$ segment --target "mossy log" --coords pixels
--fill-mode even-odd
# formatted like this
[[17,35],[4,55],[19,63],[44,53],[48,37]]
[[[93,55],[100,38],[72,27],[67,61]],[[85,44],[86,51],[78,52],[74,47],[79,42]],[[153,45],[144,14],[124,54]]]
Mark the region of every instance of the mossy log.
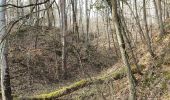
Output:
[[[110,74],[102,76],[103,77],[99,77],[88,79],[84,79],[77,82],[69,86],[65,87],[62,88],[53,92],[45,94],[37,95],[38,96],[27,97],[21,98],[19,99],[26,100],[50,100],[54,99],[56,100],[56,98],[63,97],[61,96],[67,95],[73,92],[89,85],[97,83],[102,83],[107,80],[112,80],[110,79],[116,80],[120,79],[126,76],[126,68],[121,68],[121,69],[114,72]],[[136,68],[132,68],[132,72],[134,73],[138,73],[137,72]],[[143,70],[144,67],[145,66],[141,66]]]
[[79,89],[91,84],[92,82],[88,80],[81,80],[67,87],[64,87],[58,90],[47,94],[43,94],[31,97],[20,98],[20,99],[25,100],[51,100],[52,98],[52,100],[57,98],[71,93]]

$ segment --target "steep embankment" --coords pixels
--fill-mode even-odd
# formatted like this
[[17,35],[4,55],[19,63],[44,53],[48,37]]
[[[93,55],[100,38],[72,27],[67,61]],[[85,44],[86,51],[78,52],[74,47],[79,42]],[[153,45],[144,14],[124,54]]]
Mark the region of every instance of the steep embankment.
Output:
[[[153,40],[153,48],[156,55],[155,59],[151,58],[147,50],[145,45],[139,43],[140,45],[141,46],[137,48],[136,54],[137,52],[138,54],[139,63],[143,69],[142,71],[143,75],[141,76],[142,75],[135,74],[136,77],[138,82],[136,89],[137,89],[137,95],[139,99],[154,99],[165,100],[169,100],[170,96],[170,43],[170,35],[168,32],[167,25],[166,27],[167,32],[161,39],[158,35],[154,35]],[[67,87],[62,88],[53,92],[36,96],[31,98],[51,98],[56,97],[62,99],[71,99],[92,100],[98,100],[102,98],[106,100],[119,99],[123,100],[128,98],[128,83],[126,77],[125,71],[120,62],[118,62],[108,71],[103,71],[99,76],[101,77],[92,78],[92,80],[87,79],[79,81],[78,83],[74,83],[71,85]],[[82,84],[77,84],[80,82]],[[135,69],[133,69],[134,73]]]
[[67,86],[73,83],[82,79],[86,79],[88,75],[95,76],[100,73],[103,69],[107,68],[114,64],[116,61],[114,52],[106,49],[99,50],[95,45],[90,45],[87,51],[82,39],[77,43],[73,33],[69,33],[68,36],[66,51],[67,51],[67,71],[68,79],[57,79],[57,71],[60,70],[61,64],[61,51],[60,30],[56,28],[51,28],[38,26],[32,27],[34,26],[21,26],[19,30],[18,29],[14,30],[10,33],[9,40],[9,54],[8,56],[10,69],[11,83],[12,91],[15,95],[22,96],[29,96],[36,95],[48,92],[54,91],[62,87]]
[[[114,56],[115,56],[114,52],[110,49],[106,48],[99,43],[98,49],[97,47],[93,45],[90,46],[88,54],[89,59],[81,42],[79,45],[75,42],[67,46],[67,50],[70,52],[68,58],[68,66],[70,78],[71,79],[58,82],[56,75],[57,68],[61,63],[61,44],[59,40],[58,42],[60,36],[57,29],[51,29],[39,27],[37,28],[27,26],[16,32],[11,33],[9,47],[9,61],[11,76],[13,93],[18,96],[23,96],[23,98],[32,99],[56,98],[65,99],[97,100],[99,100],[102,98],[107,100],[118,99],[127,99],[128,95],[128,84],[126,76],[125,69],[121,61],[117,61]],[[139,42],[135,52],[139,61],[139,65],[144,69],[142,70],[143,76],[136,74],[136,70],[133,64],[132,65],[134,74],[137,79],[137,94],[138,98],[145,99],[151,98],[155,99],[168,100],[170,92],[169,88],[170,86],[170,36],[169,32],[170,30],[169,21],[167,20],[165,27],[167,32],[164,36],[160,38],[157,33],[153,35],[152,39],[152,43],[153,49],[156,55],[155,59],[152,59],[147,51],[147,46]],[[77,57],[81,57],[81,65],[86,66],[83,70],[76,66],[80,66],[80,63]],[[90,72],[90,77],[85,72]],[[76,49],[72,47],[76,45]],[[78,49],[79,54],[76,53]],[[111,68],[107,67],[110,66]]]

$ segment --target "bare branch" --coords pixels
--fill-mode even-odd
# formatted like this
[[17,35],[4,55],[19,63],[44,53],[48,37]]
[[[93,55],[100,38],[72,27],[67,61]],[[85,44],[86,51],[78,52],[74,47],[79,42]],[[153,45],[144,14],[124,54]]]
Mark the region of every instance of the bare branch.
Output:
[[32,6],[41,5],[46,3],[50,1],[51,0],[47,0],[45,1],[40,3],[32,4],[21,6],[19,6],[12,4],[0,5],[0,7],[9,6],[15,7],[18,8],[24,8]]

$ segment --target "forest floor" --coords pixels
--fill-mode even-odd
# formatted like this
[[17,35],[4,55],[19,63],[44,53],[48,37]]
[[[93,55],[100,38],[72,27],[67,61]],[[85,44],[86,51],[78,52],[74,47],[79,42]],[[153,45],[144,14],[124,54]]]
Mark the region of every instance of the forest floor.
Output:
[[[142,76],[138,74],[134,74],[137,79],[138,83],[136,88],[137,90],[137,95],[139,100],[169,100],[170,98],[170,48],[170,34],[168,34],[162,38],[157,38],[157,36],[154,37],[153,44],[155,52],[157,56],[157,57],[154,61],[146,50],[146,49],[145,45],[140,44],[140,46],[137,50],[139,58],[139,65],[144,68],[142,72],[143,74]],[[73,93],[62,98],[70,98],[74,99],[77,98],[81,98],[81,100],[127,100],[128,98],[128,86],[127,77],[123,77],[123,78],[116,80],[113,79],[107,80],[103,83],[98,83],[79,90],[79,91]],[[118,69],[122,68],[121,62],[117,62],[112,68],[108,68],[108,71],[104,71],[101,75],[108,73],[117,73],[115,72],[121,73]]]
[[[122,61],[118,59],[114,51],[114,48],[109,49],[103,41],[99,41],[100,46],[99,44],[96,49],[96,39],[92,40],[92,44],[89,48],[88,56],[87,58],[86,50],[82,43],[78,43],[71,41],[71,45],[67,45],[68,56],[67,59],[67,65],[69,79],[63,80],[57,80],[56,70],[61,64],[61,43],[56,40],[60,40],[59,30],[54,28],[49,29],[44,27],[35,27],[25,26],[18,31],[12,32],[10,36],[9,49],[9,56],[8,54],[10,69],[11,83],[13,94],[20,96],[30,96],[42,94],[46,94],[51,92],[60,90],[62,87],[69,86],[83,79],[90,79],[95,80],[96,78],[114,74],[115,73],[121,75],[118,79],[112,76],[109,78],[104,79],[104,82],[96,82],[79,89],[69,94],[63,96],[58,99],[88,100],[127,100],[128,98],[128,82],[125,73],[124,69],[122,73],[123,66]],[[153,49],[156,55],[156,59],[152,59],[147,51],[147,47],[140,42],[136,44],[137,48],[135,49],[135,53],[137,56],[139,64],[142,68],[143,76],[136,73],[134,74],[137,79],[137,95],[139,100],[169,100],[170,96],[170,31],[170,25],[168,24],[170,21],[165,22],[166,31],[166,35],[160,38],[156,31],[152,38],[152,42]],[[80,67],[77,55],[81,57],[82,62]],[[131,61],[131,66],[134,67],[134,65]],[[76,53],[76,49],[79,53],[79,55]],[[77,48],[73,48],[74,45]],[[81,67],[84,67],[83,70]]]
[[[30,96],[53,91],[67,85],[69,85],[84,78],[87,78],[97,76],[102,71],[113,65],[117,60],[116,56],[112,50],[108,50],[107,48],[97,49],[95,45],[90,45],[88,49],[88,57],[87,55],[87,51],[85,47],[82,42],[76,43],[75,40],[69,41],[68,42],[66,49],[68,53],[67,60],[67,68],[68,72],[67,73],[68,79],[58,80],[56,74],[58,69],[56,68],[61,67],[61,48],[60,35],[59,29],[53,28],[43,27],[21,26],[20,29],[12,32],[9,38],[10,39],[9,44],[9,54],[8,56],[10,69],[11,83],[13,93],[19,96]],[[79,62],[78,57],[81,57],[81,63]],[[70,35],[74,38],[74,33]]]

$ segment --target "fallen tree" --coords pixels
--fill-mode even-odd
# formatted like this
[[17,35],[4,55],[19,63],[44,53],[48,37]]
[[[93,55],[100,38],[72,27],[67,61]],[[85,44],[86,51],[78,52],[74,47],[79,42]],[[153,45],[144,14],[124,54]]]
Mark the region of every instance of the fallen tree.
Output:
[[[18,99],[25,100],[48,100],[55,99],[61,97],[65,95],[67,95],[73,92],[89,85],[98,83],[102,84],[104,81],[108,80],[112,81],[110,80],[117,80],[122,78],[126,76],[126,70],[125,68],[121,68],[121,69],[114,72],[110,74],[105,75],[101,77],[87,79],[83,79],[69,86],[61,88],[61,89],[55,91],[50,93],[44,94],[39,95],[30,97],[21,97]],[[132,72],[135,73],[137,73],[137,69],[136,68],[132,68]],[[144,69],[144,66],[141,66],[142,69]]]

